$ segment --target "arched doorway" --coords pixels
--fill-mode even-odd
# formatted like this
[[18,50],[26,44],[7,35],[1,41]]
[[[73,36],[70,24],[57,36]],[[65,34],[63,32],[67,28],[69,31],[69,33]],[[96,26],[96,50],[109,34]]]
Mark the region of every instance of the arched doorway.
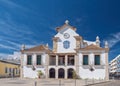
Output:
[[52,67],[49,71],[49,77],[51,78],[55,78],[55,69],[53,68]]
[[58,78],[64,78],[65,72],[63,68],[60,68],[58,71]]
[[67,75],[68,73],[68,78],[73,78],[73,71],[74,71],[71,67],[69,70],[68,68]]

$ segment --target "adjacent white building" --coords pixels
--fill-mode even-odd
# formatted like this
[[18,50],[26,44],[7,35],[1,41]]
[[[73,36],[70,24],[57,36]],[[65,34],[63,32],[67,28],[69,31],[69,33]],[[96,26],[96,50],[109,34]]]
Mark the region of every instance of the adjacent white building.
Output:
[[45,78],[54,78],[56,79],[61,78],[66,79],[73,78],[73,71],[75,71],[78,76],[83,79],[87,79],[85,78],[92,79],[109,79],[108,70],[108,50],[109,52],[108,44],[109,43],[105,42],[105,46],[103,49],[100,45],[100,41],[98,35],[96,38],[94,42],[88,41],[83,39],[83,37],[79,35],[76,31],[77,29],[69,24],[69,21],[66,20],[64,25],[60,26],[61,27],[56,28],[57,33],[53,38],[53,50],[50,50],[48,44],[46,45],[35,46],[35,47],[28,49],[24,47],[26,46],[22,46],[22,48],[21,53],[22,51],[21,60],[21,77],[30,78],[37,78],[37,71],[40,70],[44,73]]
[[110,68],[109,72],[111,73],[109,74],[115,76],[120,75],[120,55],[118,55],[118,56],[114,58],[114,59],[110,61],[109,65],[110,67],[108,68]]
[[7,59],[20,60],[21,54],[21,52],[14,52],[14,53],[7,56]]

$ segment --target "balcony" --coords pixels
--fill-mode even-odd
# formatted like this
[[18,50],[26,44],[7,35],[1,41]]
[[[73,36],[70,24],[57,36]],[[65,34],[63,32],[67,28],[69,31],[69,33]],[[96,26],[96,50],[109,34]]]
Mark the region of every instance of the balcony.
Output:
[[70,66],[74,65],[75,61],[74,55],[68,55],[68,56],[67,60],[68,58],[67,62],[68,60],[67,65]]
[[65,65],[65,56],[58,56],[58,65]]
[[56,65],[56,56],[50,56],[49,59],[49,65]]
[[56,55],[58,56],[54,55],[50,55],[52,56],[49,56],[49,65],[60,66],[66,66],[64,65],[69,66],[73,66],[75,63],[75,59],[74,55]]

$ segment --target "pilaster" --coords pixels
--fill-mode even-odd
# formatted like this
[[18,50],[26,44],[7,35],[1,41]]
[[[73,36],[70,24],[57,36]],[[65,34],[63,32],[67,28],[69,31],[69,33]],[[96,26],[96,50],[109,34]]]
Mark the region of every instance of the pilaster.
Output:
[[105,71],[106,71],[105,75],[105,79],[108,80],[109,80],[109,71],[108,66],[109,68],[108,59],[108,53],[106,51],[105,56],[105,61],[106,59],[105,63],[106,61],[106,65],[105,69],[106,67]]
[[54,69],[56,70],[55,74],[55,78],[58,79],[58,68]]
[[94,53],[90,53],[88,57],[88,64],[90,65],[94,65]]
[[67,69],[65,67],[65,79],[67,79]]
[[66,54],[65,56],[65,66],[67,66],[68,60],[68,56]]
[[75,61],[76,73],[78,76],[79,74],[79,55],[75,55],[74,57]]
[[35,54],[33,54],[32,57],[32,65],[34,65],[35,67],[36,63],[36,59],[37,55]]
[[58,55],[56,55],[56,66],[58,66]]

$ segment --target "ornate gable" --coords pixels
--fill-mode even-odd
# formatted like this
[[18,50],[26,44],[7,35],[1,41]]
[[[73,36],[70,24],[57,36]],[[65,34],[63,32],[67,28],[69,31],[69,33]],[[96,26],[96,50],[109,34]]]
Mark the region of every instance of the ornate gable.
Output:
[[58,32],[66,28],[69,28],[75,31],[76,31],[76,28],[72,26],[69,25],[69,21],[67,20],[66,20],[64,25],[56,28],[57,33]]

